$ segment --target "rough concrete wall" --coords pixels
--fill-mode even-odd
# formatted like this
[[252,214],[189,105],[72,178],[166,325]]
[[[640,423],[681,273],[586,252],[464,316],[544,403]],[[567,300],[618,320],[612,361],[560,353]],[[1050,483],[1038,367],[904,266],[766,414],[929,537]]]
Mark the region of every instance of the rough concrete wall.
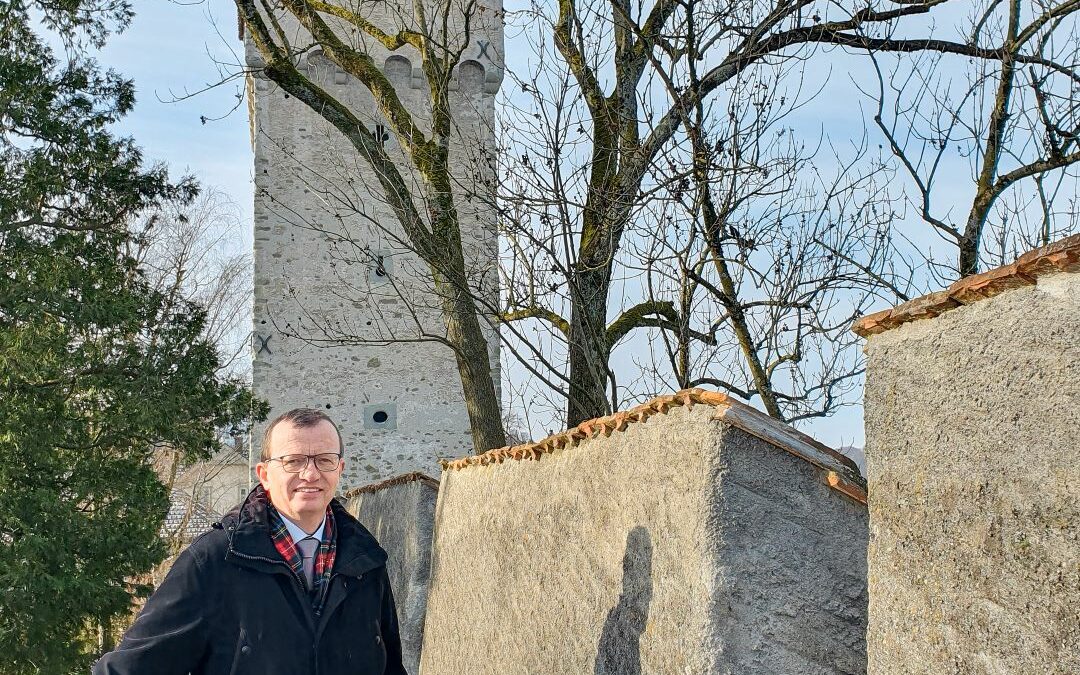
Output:
[[[271,404],[270,418],[298,405],[323,409],[337,421],[351,453],[341,484],[343,489],[414,470],[436,473],[438,458],[471,451],[471,432],[453,352],[439,343],[418,341],[422,332],[446,333],[429,268],[411,251],[373,171],[338,130],[266,78],[258,76],[252,80],[255,197],[254,226],[253,389]],[[452,85],[456,135],[451,142],[451,161],[459,193],[490,193],[494,139],[494,96],[502,76],[501,4],[488,2],[485,13],[474,21],[472,41]],[[303,32],[287,20],[286,29],[299,53],[299,68],[313,81],[344,101],[373,132],[387,125],[368,90],[315,49],[307,50]],[[457,203],[472,279],[496,304],[497,243],[492,211],[482,206],[483,199],[461,200]],[[372,41],[371,53],[422,130],[428,126],[430,104],[418,54],[408,46],[391,54]],[[396,138],[386,133],[385,148],[419,198],[420,183]],[[366,3],[363,10],[375,23],[395,33],[397,3]],[[495,383],[499,382],[498,339],[490,332],[490,354]],[[247,62],[256,68],[262,61],[249,40]],[[350,346],[335,346],[334,338],[349,337]],[[253,433],[257,447],[262,426]],[[376,275],[380,258],[384,275]]]
[[[702,510],[712,485],[707,459],[717,431],[708,421],[710,407],[700,405],[689,414],[682,408],[629,427],[625,432],[543,456],[540,461],[513,461],[443,474],[440,491],[428,615],[422,664],[424,673],[514,674],[653,673],[699,673],[705,671],[704,645],[707,633],[706,523]],[[675,434],[679,417],[687,427]]]
[[866,507],[829,489],[811,465],[733,427],[724,430],[721,453],[716,454],[722,473],[712,505],[714,519],[720,524],[717,551],[719,576],[713,608],[717,645],[712,673],[866,673],[867,567],[868,516]]
[[1080,472],[1077,461],[1080,398],[1080,274],[1040,277],[1037,284],[954,309],[936,318],[904,325],[869,339],[866,397],[867,458],[871,513],[869,659],[870,673],[1080,673]]
[[415,480],[376,491],[358,494],[348,500],[348,509],[376,538],[388,554],[387,569],[397,608],[402,643],[403,661],[408,672],[414,675],[419,671],[419,666],[430,575],[431,549],[437,489],[422,480]]
[[[841,640],[839,648],[812,647],[820,621],[832,611],[809,611],[807,605],[822,597],[845,618],[858,612],[859,599],[840,598],[851,578],[860,576],[859,538],[852,539],[848,529],[866,528],[856,505],[815,509],[813,515],[793,516],[790,511],[821,499],[847,504],[848,498],[828,489],[810,466],[783,469],[771,483],[768,469],[776,460],[802,462],[773,447],[751,457],[735,457],[762,442],[724,429],[711,406],[679,407],[628,426],[626,430],[541,456],[540,461],[512,461],[445,472],[440,490],[422,668],[424,673],[623,675],[679,673],[800,673],[851,672],[827,664],[858,661],[849,649],[859,638],[838,635],[832,618],[822,639]],[[769,505],[776,489],[810,489],[806,501],[787,495],[781,505]],[[776,574],[752,569],[776,564],[775,555],[801,573]],[[818,533],[774,520],[774,516],[816,523]],[[766,629],[770,635],[754,641],[743,621]],[[759,490],[759,502],[735,492],[747,486]],[[757,591],[753,584],[783,582],[783,589]],[[817,587],[808,603],[791,596]],[[814,554],[804,561],[783,557],[809,550]],[[786,537],[809,539],[806,545],[779,542]],[[832,569],[843,565],[841,584],[832,577]],[[752,470],[743,465],[758,458],[766,464]],[[760,594],[772,604],[755,608]],[[831,522],[834,513],[853,522]],[[780,526],[775,538],[766,530]]]

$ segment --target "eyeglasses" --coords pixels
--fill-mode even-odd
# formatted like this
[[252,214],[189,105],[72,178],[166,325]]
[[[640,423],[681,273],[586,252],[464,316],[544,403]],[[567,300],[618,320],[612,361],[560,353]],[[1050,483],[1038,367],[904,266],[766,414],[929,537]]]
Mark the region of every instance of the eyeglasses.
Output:
[[321,472],[331,472],[337,469],[340,463],[341,455],[337,453],[324,453],[314,455],[294,454],[277,457],[266,460],[266,463],[279,461],[284,471],[291,473],[300,473],[307,467],[309,460],[313,461],[316,468]]

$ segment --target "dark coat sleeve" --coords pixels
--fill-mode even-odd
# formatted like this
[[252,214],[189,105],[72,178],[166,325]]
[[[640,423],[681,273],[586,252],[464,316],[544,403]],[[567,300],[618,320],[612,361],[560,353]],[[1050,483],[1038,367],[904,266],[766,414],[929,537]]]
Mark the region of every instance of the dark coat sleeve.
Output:
[[207,601],[204,561],[200,559],[200,542],[196,541],[179,556],[159,588],[150,596],[145,606],[116,649],[97,660],[92,670],[92,675],[186,675],[196,669],[207,648],[207,615],[212,611]]
[[382,638],[386,656],[386,662],[385,675],[409,675],[403,666],[400,636],[396,608],[388,576],[385,567],[381,570],[382,580],[385,590],[381,612],[380,624],[382,629]]

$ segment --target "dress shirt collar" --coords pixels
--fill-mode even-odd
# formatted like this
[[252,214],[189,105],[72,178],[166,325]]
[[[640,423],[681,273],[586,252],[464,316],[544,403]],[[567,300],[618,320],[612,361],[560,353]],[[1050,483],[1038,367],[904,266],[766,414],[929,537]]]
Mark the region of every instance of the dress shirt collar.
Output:
[[283,514],[281,514],[281,518],[291,537],[294,543],[298,542],[307,537],[312,537],[321,543],[326,520],[325,516],[317,529],[313,533],[309,534]]

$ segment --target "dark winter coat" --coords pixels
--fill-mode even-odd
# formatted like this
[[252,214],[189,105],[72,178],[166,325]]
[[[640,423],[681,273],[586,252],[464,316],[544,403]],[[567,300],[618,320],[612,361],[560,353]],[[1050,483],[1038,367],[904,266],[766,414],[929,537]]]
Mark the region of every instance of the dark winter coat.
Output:
[[189,546],[179,557],[116,650],[102,657],[92,670],[97,675],[404,675],[395,607],[385,567],[386,555],[370,533],[335,500],[331,502],[338,531],[337,552],[322,616],[316,616],[302,582],[277,552],[271,539],[266,504],[250,497]]

